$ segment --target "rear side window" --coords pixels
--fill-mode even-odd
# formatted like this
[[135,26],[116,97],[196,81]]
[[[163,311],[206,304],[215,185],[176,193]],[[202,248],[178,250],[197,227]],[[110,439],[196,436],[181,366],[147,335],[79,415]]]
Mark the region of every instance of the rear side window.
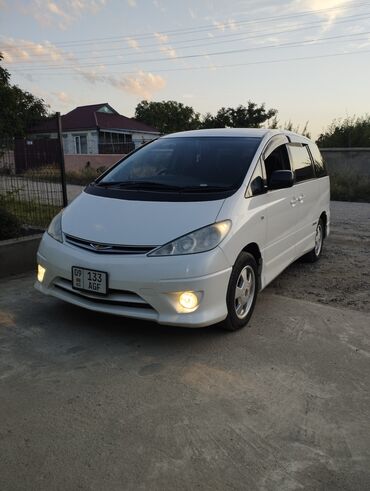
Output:
[[295,181],[298,182],[311,179],[315,177],[311,157],[309,153],[306,145],[294,144],[289,144],[288,146],[291,158],[292,164],[292,168],[294,172],[295,176]]
[[309,147],[314,162],[315,174],[317,178],[323,177],[327,175],[327,171],[324,160],[316,144],[310,144]]

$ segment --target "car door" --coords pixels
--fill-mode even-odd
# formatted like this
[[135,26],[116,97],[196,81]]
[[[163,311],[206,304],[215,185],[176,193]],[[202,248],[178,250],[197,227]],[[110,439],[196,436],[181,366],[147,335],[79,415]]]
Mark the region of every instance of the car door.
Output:
[[[291,263],[296,257],[297,229],[299,210],[295,186],[289,188],[268,190],[265,196],[266,200],[266,205],[265,214],[267,223],[266,234],[266,239],[264,251],[264,283],[267,284]],[[287,149],[288,139],[282,141],[280,136],[280,140],[276,140],[276,145],[271,144],[267,146],[266,150],[263,155],[263,159],[267,178],[267,186],[272,173],[277,170],[291,170],[291,166]]]
[[307,143],[289,143],[287,146],[295,178],[295,195],[298,200],[297,205],[298,216],[297,229],[297,257],[314,248],[314,241],[317,222],[320,214],[318,208],[320,201],[320,188],[315,178],[313,163]]

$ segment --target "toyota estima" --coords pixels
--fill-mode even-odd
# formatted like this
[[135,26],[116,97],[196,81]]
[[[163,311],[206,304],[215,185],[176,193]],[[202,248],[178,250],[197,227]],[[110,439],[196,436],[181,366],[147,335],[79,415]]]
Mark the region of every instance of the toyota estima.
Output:
[[329,182],[319,150],[311,140],[290,132],[262,129],[217,129],[183,132],[164,136],[142,147],[125,157],[89,186],[65,209],[53,219],[39,246],[37,290],[87,309],[129,317],[156,321],[162,324],[195,327],[205,326],[221,322],[226,329],[235,330],[244,327],[251,317],[258,293],[291,263],[304,254],[313,262],[320,257],[324,239],[329,233]]

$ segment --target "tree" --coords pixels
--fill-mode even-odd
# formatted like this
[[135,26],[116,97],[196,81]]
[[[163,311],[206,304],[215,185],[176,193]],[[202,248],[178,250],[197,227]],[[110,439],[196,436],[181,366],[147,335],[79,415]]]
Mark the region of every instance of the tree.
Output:
[[317,142],[320,147],[370,147],[370,115],[367,114],[362,117],[348,117],[343,120],[334,120],[325,132],[319,135]]
[[135,118],[140,121],[144,122],[158,129],[161,133],[165,134],[173,132],[200,128],[200,116],[191,106],[187,106],[181,103],[174,101],[150,102],[143,99],[136,107],[135,114]]
[[[30,93],[21,89],[16,85],[10,85],[10,75],[9,71],[0,66],[0,137],[5,137],[24,136],[28,128],[37,122],[47,117],[48,113],[48,107],[42,99],[36,97]],[[4,58],[0,52],[0,54],[0,61]]]
[[244,127],[248,127],[259,128],[267,121],[277,115],[277,109],[272,109],[266,110],[265,104],[258,105],[252,101],[248,101],[247,106],[240,105],[235,108],[228,108],[222,107],[213,117],[209,112],[204,116],[202,122],[202,128],[223,128],[227,127],[231,128]]
[[303,127],[301,131],[300,126],[301,125],[294,125],[292,121],[290,120],[282,125],[280,123],[277,117],[274,117],[268,126],[271,129],[282,129],[300,134],[308,138],[311,138],[311,135],[308,129],[308,126],[309,122],[307,121]]

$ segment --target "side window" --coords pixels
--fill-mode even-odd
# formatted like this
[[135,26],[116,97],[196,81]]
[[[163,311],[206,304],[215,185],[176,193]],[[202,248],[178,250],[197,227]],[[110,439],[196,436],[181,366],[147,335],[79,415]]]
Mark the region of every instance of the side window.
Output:
[[315,174],[317,178],[323,177],[327,175],[327,171],[324,160],[316,144],[309,144],[309,149],[311,153],[314,163]]
[[248,198],[262,194],[265,192],[265,178],[262,165],[260,160],[257,164],[246,192],[245,197]]
[[270,180],[270,178],[273,172],[277,170],[291,170],[290,163],[287,151],[286,144],[277,147],[265,160],[265,165],[267,181],[268,183]]
[[312,163],[311,158],[306,145],[296,144],[289,144],[288,146],[291,157],[292,165],[295,176],[295,180],[297,183],[306,180],[311,179],[315,177]]

